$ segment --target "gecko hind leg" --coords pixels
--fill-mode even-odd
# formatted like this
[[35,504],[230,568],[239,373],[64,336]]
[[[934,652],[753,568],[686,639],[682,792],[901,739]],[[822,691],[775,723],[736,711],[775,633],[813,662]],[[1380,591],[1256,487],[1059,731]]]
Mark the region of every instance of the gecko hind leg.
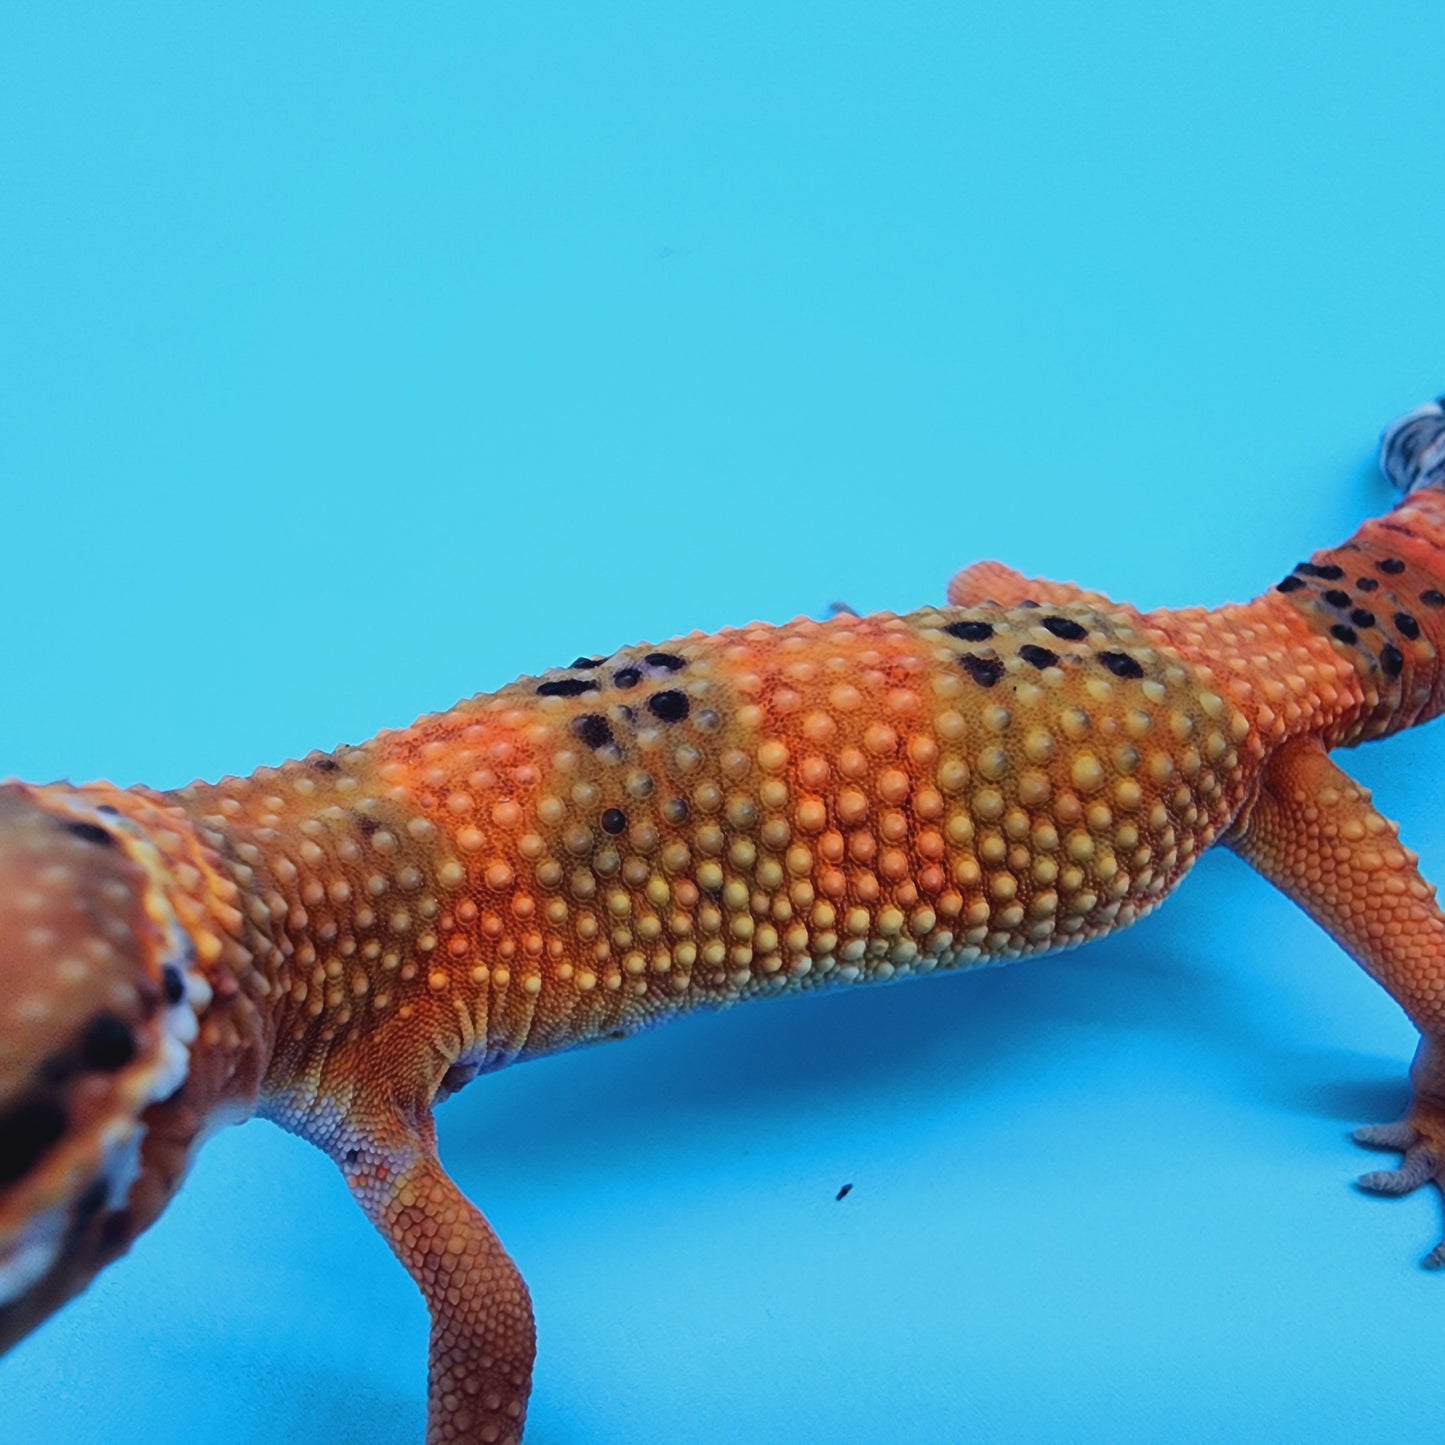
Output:
[[[1399,1153],[1404,1157],[1399,1168],[1366,1172],[1357,1179],[1357,1185],[1368,1193],[1394,1197],[1403,1196],[1432,1183],[1445,1199],[1445,1107],[1437,1101],[1443,1093],[1439,1051],[1430,1043],[1423,1040],[1411,1070],[1414,1098],[1404,1117],[1394,1123],[1361,1127],[1352,1134],[1355,1141],[1363,1147]],[[1424,1267],[1434,1270],[1445,1268],[1445,1241],[1440,1242],[1423,1261]]]
[[[1445,1196],[1445,920],[1431,887],[1419,876],[1415,857],[1400,845],[1393,825],[1374,808],[1369,793],[1333,763],[1318,739],[1303,737],[1283,746],[1268,762],[1258,798],[1225,842],[1313,918],[1395,998],[1422,1034],[1410,1075],[1414,1096],[1403,1120],[1362,1130],[1354,1136],[1364,1146],[1398,1150],[1405,1156],[1400,1168],[1365,1174],[1360,1187],[1377,1194],[1401,1195],[1431,1183]],[[1423,1261],[1430,1269],[1445,1266],[1444,1241]]]
[[1111,610],[1125,610],[1102,593],[1081,588],[1075,584],[1028,577],[1016,570],[996,561],[980,561],[966,567],[955,575],[948,585],[947,598],[950,605],[960,607],[994,604],[1007,608],[1029,603],[1060,605],[1080,603]]

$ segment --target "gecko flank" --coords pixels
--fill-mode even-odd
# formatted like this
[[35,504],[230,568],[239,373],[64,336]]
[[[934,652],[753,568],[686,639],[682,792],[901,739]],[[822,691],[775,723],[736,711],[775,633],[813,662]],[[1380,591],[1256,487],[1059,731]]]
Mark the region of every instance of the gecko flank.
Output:
[[1403,496],[1396,508],[1241,606],[1148,613],[984,562],[959,575],[943,609],[753,627],[577,660],[353,748],[178,791],[8,784],[0,791],[0,1346],[14,1342],[88,1282],[163,1211],[202,1137],[218,1124],[260,1113],[323,1148],[426,1297],[431,1315],[428,1442],[520,1441],[536,1349],[530,1298],[503,1244],[438,1163],[431,1107],[483,1072],[748,999],[889,980],[1063,949],[1128,925],[1155,907],[1213,843],[1233,849],[1315,918],[1398,1000],[1421,1033],[1407,1118],[1360,1134],[1361,1142],[1404,1153],[1402,1167],[1365,1176],[1367,1187],[1394,1193],[1445,1180],[1445,918],[1393,828],[1327,754],[1425,721],[1445,710],[1445,409],[1431,404],[1390,429],[1381,462]]

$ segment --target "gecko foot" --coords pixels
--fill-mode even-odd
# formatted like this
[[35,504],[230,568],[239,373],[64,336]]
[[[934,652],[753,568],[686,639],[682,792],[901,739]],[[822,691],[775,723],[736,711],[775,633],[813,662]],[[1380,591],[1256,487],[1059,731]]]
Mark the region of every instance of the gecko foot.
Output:
[[[1353,1139],[1363,1147],[1399,1152],[1404,1156],[1400,1168],[1367,1172],[1356,1179],[1359,1188],[1374,1194],[1397,1197],[1409,1194],[1424,1185],[1433,1183],[1445,1196],[1445,1148],[1435,1136],[1440,1133],[1441,1119],[1432,1116],[1427,1123],[1412,1110],[1412,1115],[1396,1123],[1363,1127],[1354,1131]],[[1445,1241],[1441,1241],[1422,1262],[1425,1269],[1445,1269]]]

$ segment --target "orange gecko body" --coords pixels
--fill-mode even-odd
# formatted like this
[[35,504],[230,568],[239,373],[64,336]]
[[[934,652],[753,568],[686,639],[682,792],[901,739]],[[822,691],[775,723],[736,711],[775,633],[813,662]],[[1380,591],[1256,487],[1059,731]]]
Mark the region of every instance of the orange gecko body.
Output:
[[1391,826],[1326,754],[1434,717],[1445,707],[1445,504],[1431,450],[1445,411],[1416,412],[1387,436],[1387,463],[1408,494],[1396,509],[1247,605],[1146,614],[1067,585],[1031,581],[990,562],[959,574],[946,609],[741,629],[583,659],[339,752],[173,792],[11,784],[0,789],[0,1331],[8,1345],[69,1297],[162,1211],[208,1127],[260,1112],[324,1149],[426,1296],[432,1315],[428,1442],[520,1440],[536,1347],[527,1288],[500,1242],[437,1162],[431,1106],[478,1075],[517,1061],[631,1033],[688,1011],[800,991],[889,980],[1066,948],[1131,924],[1164,898],[1208,846],[1222,841],[1303,906],[1396,997],[1423,1034],[1409,1118],[1363,1139],[1406,1152],[1404,1167],[1366,1179],[1384,1191],[1441,1181],[1445,1163],[1445,919]]

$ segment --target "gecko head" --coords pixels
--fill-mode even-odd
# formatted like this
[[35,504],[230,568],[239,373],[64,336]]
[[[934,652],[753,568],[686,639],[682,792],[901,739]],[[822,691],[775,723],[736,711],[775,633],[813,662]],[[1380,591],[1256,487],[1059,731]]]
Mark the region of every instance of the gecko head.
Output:
[[[0,1351],[6,1348],[84,1286],[100,1268],[125,1250],[139,1228],[136,1194],[154,1111],[183,1084],[196,1027],[192,979],[184,966],[184,936],[163,905],[146,864],[144,842],[116,811],[93,805],[79,790],[0,785]],[[139,1212],[154,1217],[163,1201]]]

